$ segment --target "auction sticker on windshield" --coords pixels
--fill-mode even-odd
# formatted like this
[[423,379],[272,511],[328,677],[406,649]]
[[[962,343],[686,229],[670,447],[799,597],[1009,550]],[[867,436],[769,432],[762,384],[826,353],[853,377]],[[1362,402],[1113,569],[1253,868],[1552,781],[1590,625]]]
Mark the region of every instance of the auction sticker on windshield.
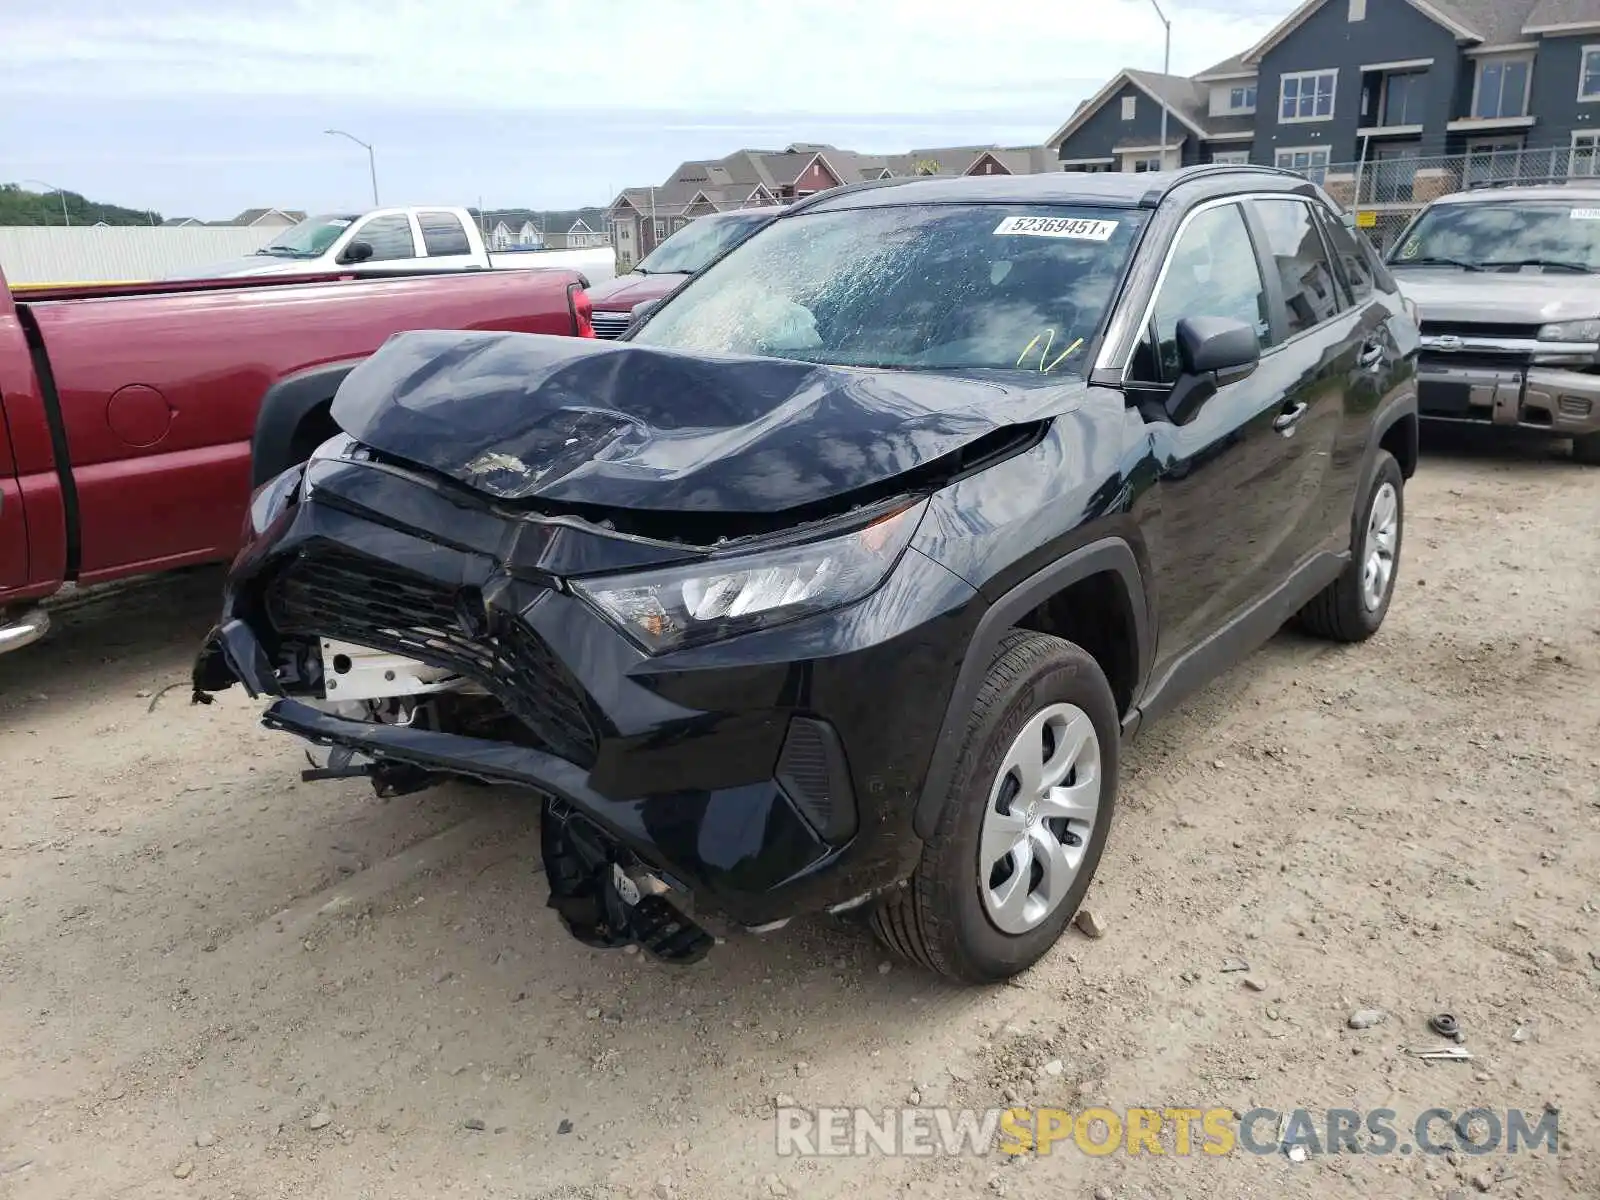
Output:
[[1573,208],[1570,213],[1570,218],[1576,220],[1600,220],[1600,208]]
[[1108,241],[1119,225],[1118,221],[1081,218],[1015,216],[1004,219],[994,230],[994,235],[1022,235],[1052,237],[1103,242]]

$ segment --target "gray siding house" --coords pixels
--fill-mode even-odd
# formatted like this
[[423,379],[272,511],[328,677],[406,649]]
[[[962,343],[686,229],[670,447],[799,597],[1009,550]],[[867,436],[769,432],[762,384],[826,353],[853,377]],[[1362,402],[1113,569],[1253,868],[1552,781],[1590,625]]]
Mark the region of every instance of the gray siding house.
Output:
[[1600,0],[1306,0],[1255,46],[1190,78],[1123,70],[1079,109],[1046,143],[1066,170],[1148,170],[1160,161],[1157,130],[1163,97],[1169,108],[1169,164],[1245,160],[1297,169],[1327,181],[1330,191],[1360,206],[1414,205],[1444,191],[1501,180],[1600,174]]

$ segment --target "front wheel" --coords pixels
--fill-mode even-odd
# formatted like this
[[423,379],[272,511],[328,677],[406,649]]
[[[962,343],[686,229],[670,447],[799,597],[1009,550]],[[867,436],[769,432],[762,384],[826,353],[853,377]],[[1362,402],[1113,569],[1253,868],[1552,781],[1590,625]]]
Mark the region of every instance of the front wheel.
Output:
[[882,901],[873,916],[873,930],[890,949],[949,979],[970,983],[997,983],[1032,966],[1051,948],[1079,907],[1106,844],[1115,805],[1120,729],[1112,691],[1095,659],[1078,646],[1046,635],[1018,630],[1001,642],[974,705],[951,786],[937,825],[909,882]]
[[1379,451],[1370,485],[1355,513],[1350,561],[1339,577],[1309,602],[1298,615],[1298,622],[1307,633],[1337,641],[1351,643],[1369,639],[1381,626],[1391,600],[1397,576],[1403,535],[1404,505],[1403,497],[1404,477],[1396,459],[1386,451]]
[[1588,465],[1600,465],[1600,432],[1576,436],[1572,439],[1572,451],[1573,457],[1576,462]]

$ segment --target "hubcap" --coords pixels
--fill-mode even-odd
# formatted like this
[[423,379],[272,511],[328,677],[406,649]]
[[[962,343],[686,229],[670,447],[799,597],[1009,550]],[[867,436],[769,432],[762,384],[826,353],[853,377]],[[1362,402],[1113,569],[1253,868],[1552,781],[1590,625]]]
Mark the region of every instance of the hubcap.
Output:
[[1100,746],[1088,714],[1073,704],[1054,704],[1033,716],[1018,734],[1007,753],[991,789],[980,832],[979,887],[988,918],[1005,934],[1021,934],[1039,925],[1058,908],[1078,875],[1099,811],[1102,783]]
[[1399,512],[1398,495],[1392,483],[1384,482],[1373,498],[1365,540],[1362,583],[1362,598],[1367,611],[1376,611],[1385,601],[1394,573],[1399,527]]

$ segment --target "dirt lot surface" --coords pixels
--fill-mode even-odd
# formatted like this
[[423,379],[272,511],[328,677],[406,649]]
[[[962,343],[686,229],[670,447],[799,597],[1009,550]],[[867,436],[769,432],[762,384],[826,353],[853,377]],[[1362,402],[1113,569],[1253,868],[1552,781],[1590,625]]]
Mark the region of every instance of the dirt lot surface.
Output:
[[[567,939],[544,902],[533,807],[513,792],[451,788],[381,803],[361,784],[301,784],[299,745],[260,730],[243,695],[194,709],[177,683],[213,613],[218,576],[208,572],[104,598],[65,616],[54,639],[0,661],[0,1197],[711,1197],[867,1195],[1059,1197],[1597,1197],[1600,1180],[1600,474],[1531,448],[1436,443],[1411,489],[1401,585],[1385,629],[1367,646],[1339,649],[1286,634],[1130,749],[1117,829],[1088,904],[1106,927],[1099,941],[1075,932],[1015,986],[957,992],[883,956],[864,933],[819,921],[729,942],[688,971],[590,951]],[[1086,1155],[1067,1143],[1048,1156],[777,1158],[771,1104],[781,1093],[801,1104],[1001,1106],[1009,1093],[1026,1104],[1395,1109],[1402,1135],[1426,1108],[1558,1108],[1564,1152],[1484,1156]],[[1442,1044],[1425,1023],[1439,1009],[1459,1015],[1472,1062],[1426,1063],[1403,1049]],[[1346,1026],[1360,1007],[1388,1014],[1364,1032]]]

